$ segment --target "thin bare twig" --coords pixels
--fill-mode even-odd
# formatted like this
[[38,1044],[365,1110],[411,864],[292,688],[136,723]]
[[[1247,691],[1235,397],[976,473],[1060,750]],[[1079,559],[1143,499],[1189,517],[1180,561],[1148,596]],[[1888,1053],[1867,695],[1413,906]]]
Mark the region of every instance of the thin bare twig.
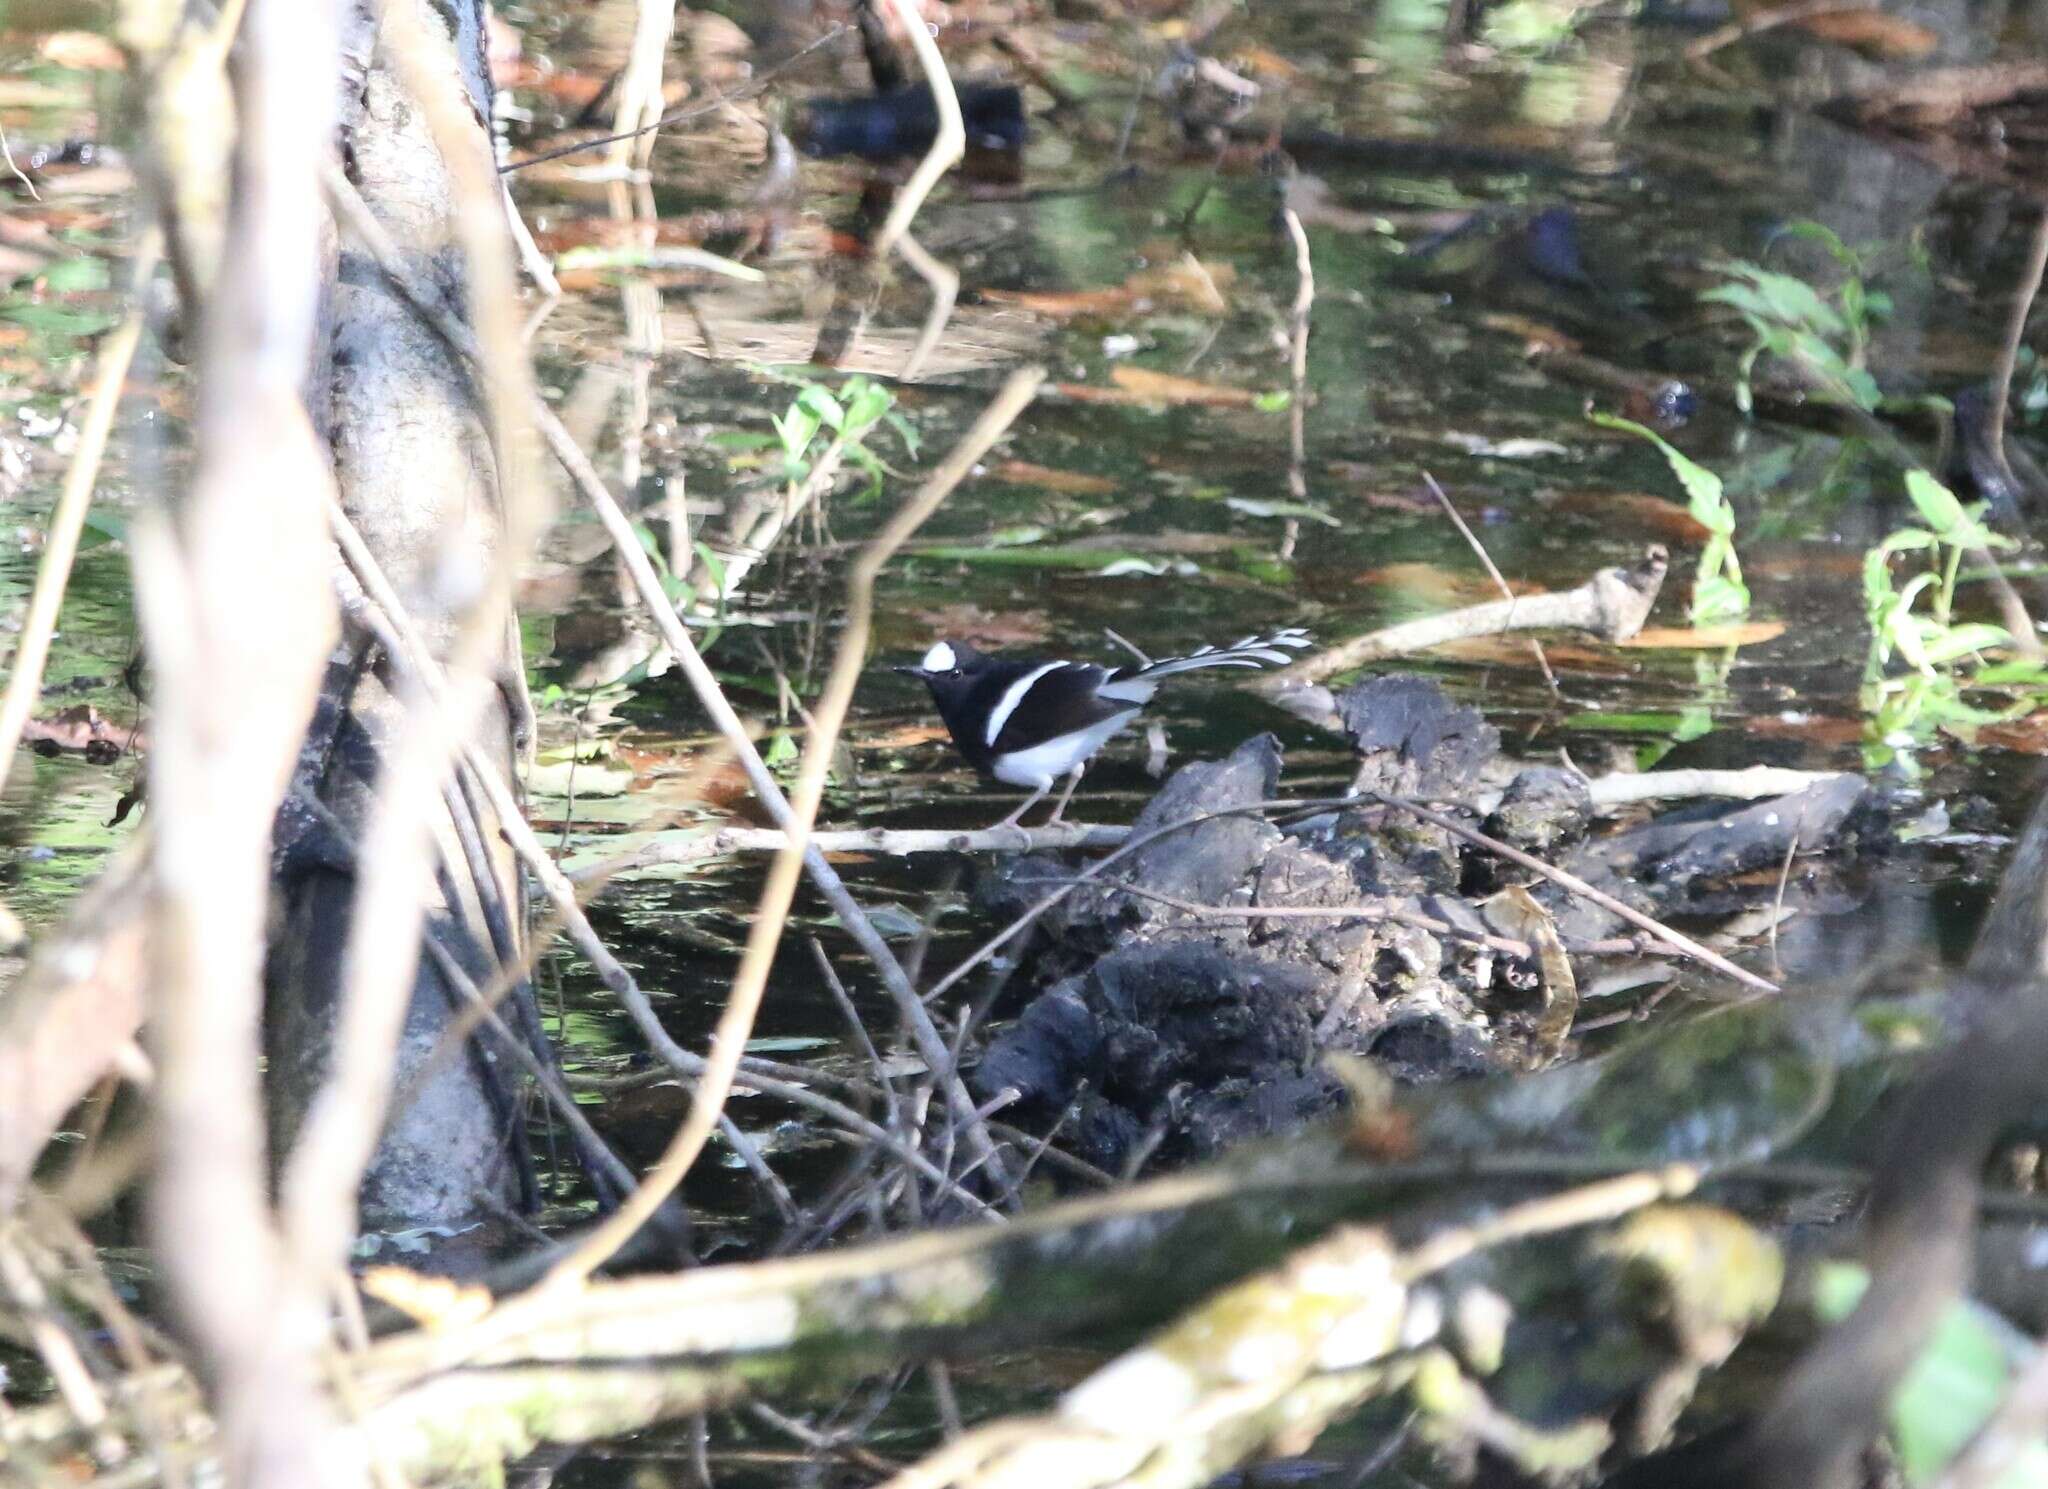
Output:
[[1986,438],[1992,455],[2011,482],[2012,476],[2006,453],[2005,436],[2012,382],[2030,314],[2048,268],[2048,208],[2044,208],[2035,230],[2028,257],[2020,279],[1993,376],[1987,412]]
[[1797,0],[1790,4],[1746,15],[1717,28],[1692,42],[1684,49],[1688,62],[1702,63],[1714,53],[1744,38],[1786,25],[1794,25],[1822,15],[1850,14],[1881,9],[1877,4],[1858,5],[1842,0]]
[[966,142],[964,123],[955,89],[929,29],[913,0],[888,0],[913,47],[933,97],[939,123],[931,146],[896,196],[885,222],[870,247],[873,260],[881,263],[897,245],[941,176],[964,156]]
[[895,514],[853,564],[848,583],[846,622],[829,677],[817,702],[790,802],[788,840],[776,855],[753,918],[746,947],[715,1034],[705,1077],[698,1084],[688,1116],[659,1162],[628,1201],[550,1272],[549,1286],[586,1278],[609,1258],[677,1187],[695,1160],[727,1098],[758,1009],[803,866],[808,837],[822,796],[836,741],[866,656],[875,581],[882,567],[960,483],[1034,398],[1045,374],[1032,367],[1013,374],[997,396],[925,483]]
[[[1315,282],[1309,241],[1297,211],[1283,203],[1281,219],[1293,245],[1297,277],[1296,295],[1290,311],[1290,456],[1287,485],[1295,502],[1307,501],[1305,430],[1307,391],[1307,350],[1315,292]],[[1299,532],[1300,515],[1291,513],[1286,520],[1285,534],[1279,557],[1283,563],[1292,559]]]
[[[1430,472],[1423,471],[1423,480],[1440,506],[1471,548],[1504,598],[1512,605],[1517,598],[1488,552]],[[1560,685],[1547,660],[1547,656],[1539,640],[1531,636],[1527,644],[1553,696],[1561,698]],[[1509,619],[1503,622],[1502,629],[1512,629],[1512,610]]]
[[650,124],[623,134],[608,135],[546,151],[498,167],[500,174],[509,174],[571,155],[605,147],[616,142],[717,112],[764,91],[776,80],[814,52],[832,43],[850,29],[843,23],[835,26],[791,55],[780,64],[757,76],[744,86],[722,93],[710,102],[678,109],[662,115]]
[[1367,792],[1363,798],[1408,813],[1536,873],[1603,908],[1665,942],[1682,953],[1747,986],[1766,993],[1780,993],[1778,985],[1743,968],[1701,944],[1570,873],[1432,809],[1379,792]]
[[137,606],[157,679],[150,784],[153,830],[151,1007],[159,1058],[154,1107],[159,1151],[152,1220],[167,1281],[212,1374],[229,1477],[247,1489],[343,1482],[358,1459],[339,1433],[317,1364],[327,1333],[324,1273],[305,1277],[289,1266],[270,1206],[258,1050],[272,826],[321,685],[337,628],[320,498],[333,476],[301,399],[319,312],[323,230],[316,166],[333,148],[340,54],[339,5],[255,6],[242,27],[235,77],[239,128],[222,266],[199,313],[198,461],[175,535],[168,515],[150,512],[132,531]]

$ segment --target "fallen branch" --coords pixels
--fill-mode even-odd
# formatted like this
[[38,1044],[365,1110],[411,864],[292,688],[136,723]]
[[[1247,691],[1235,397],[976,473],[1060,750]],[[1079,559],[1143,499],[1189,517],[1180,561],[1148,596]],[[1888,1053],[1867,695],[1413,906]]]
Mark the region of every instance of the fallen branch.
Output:
[[1819,772],[1762,766],[1735,769],[1687,769],[1633,773],[1616,772],[1585,781],[1595,807],[1611,807],[1645,802],[1709,798],[1755,800],[1790,795],[1836,779],[1844,772]]
[[1606,568],[1575,589],[1481,604],[1394,625],[1313,653],[1278,671],[1258,675],[1246,685],[1303,716],[1319,719],[1334,711],[1311,691],[1312,685],[1374,662],[1419,651],[1451,641],[1501,634],[1510,630],[1577,629],[1616,644],[1640,632],[1656,599],[1667,568],[1668,556],[1663,546],[1651,546],[1644,559],[1631,569]]
[[[1039,828],[1008,827],[971,830],[867,828],[815,831],[809,843],[823,853],[904,856],[937,853],[1013,852],[1018,853],[1112,850],[1129,842],[1129,827],[1070,822]],[[1711,799],[1754,800],[1790,795],[1833,780],[1843,773],[1758,766],[1736,769],[1692,769],[1603,775],[1584,782],[1594,807],[1607,808],[1659,801]],[[655,867],[685,866],[735,854],[779,851],[788,839],[780,829],[729,825],[677,840],[653,842],[629,853],[568,872],[569,880],[580,885],[598,884],[617,876]],[[1318,801],[1272,802],[1273,809],[1314,808]]]

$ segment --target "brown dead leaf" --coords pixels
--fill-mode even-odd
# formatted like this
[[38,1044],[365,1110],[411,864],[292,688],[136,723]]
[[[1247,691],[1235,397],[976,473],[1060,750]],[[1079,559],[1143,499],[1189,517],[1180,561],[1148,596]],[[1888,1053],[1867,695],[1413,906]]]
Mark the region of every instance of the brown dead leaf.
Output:
[[1846,46],[1877,59],[1910,60],[1927,56],[1939,43],[1938,33],[1912,21],[1874,9],[1847,8],[1841,11],[1821,13],[1787,24],[1818,39]]
[[120,48],[106,38],[91,32],[76,30],[51,32],[44,37],[37,50],[43,60],[59,67],[97,71],[125,71],[127,59]]
[[865,731],[852,742],[858,749],[892,751],[943,741],[948,738],[948,732],[943,724],[935,721],[918,721],[905,723],[885,731]]
[[1978,726],[1974,742],[2028,755],[2048,755],[2048,711],[2040,711],[2023,718]]
[[1488,329],[1508,335],[1533,346],[1559,350],[1579,350],[1579,343],[1555,326],[1519,314],[1500,312],[1488,312],[1479,317],[1480,324]]
[[1782,621],[1750,621],[1700,627],[1647,627],[1620,645],[1631,648],[1676,650],[1691,649],[1705,650],[1760,644],[1782,635],[1787,627]]
[[1836,747],[1855,744],[1863,738],[1864,724],[1858,719],[1827,715],[1792,713],[1786,714],[1754,716],[1744,721],[1743,732],[1760,738],[1797,740],[1823,746]]
[[1110,317],[1169,308],[1221,316],[1230,309],[1222,290],[1234,282],[1234,269],[1227,264],[1205,265],[1191,254],[1184,254],[1173,262],[1133,273],[1122,285],[1088,290],[1064,291],[1035,291],[983,290],[983,300],[1012,305],[1054,318]]
[[1703,546],[1712,534],[1683,506],[1646,493],[1578,489],[1560,492],[1554,500],[1557,510],[1625,524],[1665,542],[1695,547]]
[[1052,468],[1017,459],[1009,459],[995,464],[990,473],[998,479],[1066,494],[1083,495],[1104,495],[1114,493],[1118,488],[1118,483],[1102,476]]
[[1067,383],[1056,384],[1056,391],[1077,401],[1121,405],[1187,405],[1213,407],[1248,407],[1260,396],[1253,390],[1226,387],[1136,366],[1119,365],[1111,370],[1112,387]]

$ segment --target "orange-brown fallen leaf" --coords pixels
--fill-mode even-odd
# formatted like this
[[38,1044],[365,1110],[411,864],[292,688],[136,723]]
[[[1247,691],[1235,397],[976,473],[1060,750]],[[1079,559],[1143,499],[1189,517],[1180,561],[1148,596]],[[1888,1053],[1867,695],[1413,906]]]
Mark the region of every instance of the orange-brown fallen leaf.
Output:
[[1924,57],[1934,50],[1940,38],[1936,32],[1912,21],[1871,8],[1846,7],[1842,10],[1817,14],[1787,24],[1814,37],[1855,49],[1877,59],[1910,60]]
[[1249,407],[1261,396],[1253,390],[1228,387],[1134,366],[1120,365],[1111,370],[1112,386],[1066,383],[1056,384],[1057,392],[1077,401],[1122,405],[1189,405],[1215,407]]
[[1829,715],[1807,714],[1753,716],[1741,725],[1745,733],[1762,738],[1793,739],[1824,746],[1837,747],[1855,744],[1864,737],[1864,723],[1859,719]]
[[1067,494],[1084,495],[1103,495],[1115,493],[1119,483],[1102,476],[1047,467],[1023,460],[1010,459],[997,463],[990,472],[998,479]]
[[1990,745],[2018,753],[2033,755],[2048,755],[2048,711],[2039,711],[2023,718],[1978,726],[1974,733],[1975,742],[1980,745]]
[[1013,305],[1055,318],[1141,314],[1166,307],[1213,315],[1227,314],[1229,305],[1222,291],[1234,282],[1234,270],[1226,264],[1206,265],[1189,253],[1176,261],[1133,273],[1122,285],[1075,291],[1014,291],[991,289],[983,291],[984,300]]
[[1619,643],[1625,647],[1644,649],[1714,649],[1759,644],[1782,635],[1787,627],[1782,621],[1750,621],[1699,627],[1647,627],[1628,640]]
[[1701,547],[1712,534],[1687,509],[1665,499],[1644,493],[1577,489],[1560,493],[1555,500],[1558,510],[1623,523],[1669,543]]
[[430,1333],[442,1332],[474,1322],[490,1311],[494,1299],[487,1288],[460,1283],[448,1278],[418,1273],[402,1267],[386,1265],[367,1269],[360,1278],[363,1291],[406,1315]]
[[126,57],[117,45],[98,34],[79,30],[54,31],[44,37],[38,48],[42,60],[60,67],[85,70],[122,71],[126,69]]

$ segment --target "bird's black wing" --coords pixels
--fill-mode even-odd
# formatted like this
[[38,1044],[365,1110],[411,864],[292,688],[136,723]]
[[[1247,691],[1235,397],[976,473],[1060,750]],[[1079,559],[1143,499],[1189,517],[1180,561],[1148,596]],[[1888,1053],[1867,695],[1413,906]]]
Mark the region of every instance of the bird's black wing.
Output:
[[977,689],[990,708],[984,716],[995,726],[986,747],[991,756],[1015,753],[1136,710],[1134,702],[1101,697],[1098,689],[1112,675],[1109,669],[1090,663],[1069,662],[1054,665],[1026,664],[997,683],[982,684],[988,690]]

